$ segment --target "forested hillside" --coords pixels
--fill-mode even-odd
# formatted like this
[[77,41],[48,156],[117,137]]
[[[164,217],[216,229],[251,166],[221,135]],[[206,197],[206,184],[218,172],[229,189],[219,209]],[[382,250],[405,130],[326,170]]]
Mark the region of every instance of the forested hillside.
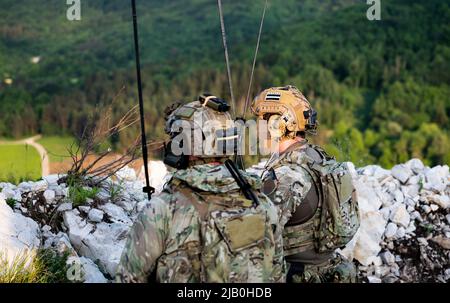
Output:
[[[320,1],[314,0],[270,0],[252,94],[268,86],[294,84],[304,91],[319,112],[320,134],[314,141],[326,144],[329,150],[344,160],[350,160],[360,165],[374,163],[387,167],[417,156],[430,165],[450,163],[450,23],[450,1],[434,0],[382,0],[382,21],[367,21],[365,1],[349,0]],[[134,56],[129,1],[111,0],[82,1],[82,21],[72,22],[67,21],[65,0],[1,0],[0,8],[0,137],[18,137],[38,133],[47,135],[80,133],[95,105],[112,99],[125,87],[117,99],[115,114],[119,116],[137,103],[135,84]],[[216,0],[170,1],[147,0],[139,2],[140,32],[147,125],[150,139],[163,137],[163,108],[175,100],[191,101],[198,93],[206,90],[228,98],[228,93]],[[259,23],[264,1],[246,0],[223,1],[235,87],[242,105],[246,92]],[[128,144],[138,132],[138,127],[129,130],[113,142],[118,149]]]

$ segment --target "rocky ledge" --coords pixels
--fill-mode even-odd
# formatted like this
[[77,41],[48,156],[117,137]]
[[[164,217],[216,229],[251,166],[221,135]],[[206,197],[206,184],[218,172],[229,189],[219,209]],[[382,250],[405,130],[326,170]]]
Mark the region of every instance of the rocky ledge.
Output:
[[[358,196],[361,226],[354,238],[346,247],[336,252],[353,261],[358,266],[361,282],[448,282],[450,278],[450,214],[450,175],[448,166],[425,167],[420,160],[414,159],[388,170],[376,166],[369,166],[357,169],[350,163]],[[0,251],[4,251],[11,259],[20,252],[41,248],[53,248],[60,251],[70,251],[68,263],[82,274],[73,276],[76,281],[88,283],[112,281],[129,230],[138,214],[148,202],[142,192],[143,183],[132,169],[126,168],[120,171],[101,188],[96,189],[95,196],[76,203],[66,183],[59,184],[60,176],[53,175],[36,182],[24,182],[17,186],[0,182]],[[164,173],[152,176],[152,184],[160,192],[163,182]],[[163,163],[153,162],[159,173],[166,172]],[[85,188],[88,193],[93,189]]]

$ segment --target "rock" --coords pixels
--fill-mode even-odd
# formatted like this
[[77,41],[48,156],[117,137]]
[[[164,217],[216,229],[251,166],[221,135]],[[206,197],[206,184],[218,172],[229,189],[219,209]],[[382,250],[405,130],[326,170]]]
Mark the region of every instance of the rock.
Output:
[[70,266],[68,278],[74,282],[95,283],[107,283],[108,281],[101,272],[96,264],[91,260],[87,258],[83,257],[69,257],[66,263]]
[[398,281],[398,278],[393,274],[389,274],[385,276],[384,276],[382,280],[383,283],[394,283]]
[[428,242],[426,238],[420,237],[418,238],[417,239],[418,243],[423,246],[428,246]]
[[351,255],[362,264],[367,266],[370,262],[370,257],[377,256],[381,248],[380,243],[385,229],[386,223],[382,215],[378,212],[370,212],[366,213],[360,214],[361,218],[360,228],[354,238],[355,241],[354,246],[352,253],[344,253],[350,257]]
[[410,216],[407,210],[406,209],[404,204],[401,204],[393,209],[390,215],[390,220],[395,223],[404,227],[408,227],[410,220]]
[[91,208],[88,206],[79,206],[78,209],[83,212],[83,213],[88,214]]
[[31,219],[15,212],[7,205],[5,199],[0,199],[0,252],[5,254],[7,260],[11,262],[16,255],[27,252],[39,247],[40,243],[40,232],[38,224]]
[[[416,226],[414,224],[410,224],[406,230],[406,233],[410,234],[414,232],[416,230]],[[413,223],[412,221],[411,223]]]
[[395,257],[390,251],[386,251],[380,254],[381,260],[382,260],[384,264],[391,265],[395,263]]
[[394,193],[394,197],[396,198],[394,198],[397,202],[402,203],[404,202],[404,197],[403,193],[399,190],[398,190]]
[[407,166],[403,164],[399,164],[401,165],[396,165],[392,168],[391,172],[393,177],[400,181],[401,183],[405,184],[411,176],[413,174],[411,169]]
[[111,203],[107,203],[107,204],[100,206],[99,208],[104,211],[111,221],[115,223],[122,223],[131,226],[132,222],[122,208],[116,205]]
[[101,270],[108,273],[111,277],[115,276],[116,269],[121,257],[122,251],[125,245],[127,235],[130,227],[124,224],[116,223],[108,224],[103,222],[96,225],[96,231],[90,234],[83,240],[83,244],[79,251],[81,255],[89,258],[99,265]]
[[70,257],[71,256],[77,256],[77,254],[70,242],[70,240],[67,234],[62,232],[59,232],[58,234],[48,238],[45,242],[44,244],[44,248],[52,248],[56,249],[59,253],[69,252]]
[[355,165],[351,162],[345,162],[345,163],[347,166],[349,171],[352,176],[352,178],[357,178],[358,176],[358,174],[356,170]]
[[48,186],[57,186],[58,184],[58,180],[60,179],[59,175],[55,174],[51,175],[49,175],[42,178],[46,183],[47,181]]
[[384,233],[384,234],[386,238],[390,238],[394,236],[396,234],[397,230],[398,229],[396,224],[391,222],[391,223],[388,224]]
[[31,185],[31,191],[35,192],[46,191],[44,190],[48,189],[48,183],[46,181],[42,180],[41,181],[35,182]]
[[29,182],[23,182],[19,184],[18,187],[21,192],[27,192],[31,191],[32,186],[31,185]]
[[381,207],[382,203],[377,194],[373,188],[366,185],[362,182],[358,180],[353,182],[355,183],[354,184],[356,191],[358,202],[359,207],[361,212],[366,213],[366,212],[377,211]]
[[137,178],[135,170],[127,166],[123,167],[123,168],[116,172],[115,176],[116,176],[118,180],[129,181],[135,181]]
[[432,195],[428,197],[429,201],[435,204],[444,209],[446,209],[450,208],[450,197],[447,195]]
[[90,210],[88,214],[88,217],[90,221],[99,223],[100,222],[103,220],[104,212],[100,210],[94,208]]
[[445,238],[441,236],[438,236],[433,238],[430,240],[438,244],[443,248],[447,250],[450,250],[450,240],[449,238]]
[[6,199],[11,199],[15,197],[16,193],[13,189],[9,188],[4,188],[1,192],[1,193],[6,201]]
[[414,200],[410,198],[406,198],[405,200],[405,204],[409,207],[409,206],[411,207],[415,207],[416,204]]
[[412,170],[415,174],[419,174],[425,167],[421,160],[419,159],[414,158],[405,163],[406,166]]
[[391,175],[390,171],[382,168],[382,167],[375,165],[370,165],[359,169],[360,174],[370,176],[372,176],[378,179],[379,180],[381,180]]
[[446,182],[449,175],[449,167],[446,165],[442,166],[438,166],[428,169],[425,173],[425,175],[427,182],[433,185],[438,186],[442,183]]
[[450,224],[450,214],[448,214],[447,216],[446,214],[446,219],[448,224]]
[[447,282],[450,278],[450,268],[449,268],[445,270],[444,274],[445,276],[444,278]]
[[387,221],[389,218],[391,210],[389,207],[385,207],[381,209],[380,212],[383,216],[383,218]]
[[47,189],[47,190],[44,191],[44,195],[43,193],[45,199],[48,204],[53,204],[54,201],[56,196],[55,191]]
[[431,212],[431,210],[430,206],[426,205],[422,205],[422,207],[421,207],[424,213],[427,214]]
[[432,211],[434,212],[437,211],[439,208],[440,207],[434,204],[430,205],[431,212]]
[[72,203],[62,203],[57,209],[58,212],[62,212],[72,210],[73,206],[72,207]]
[[395,238],[398,239],[402,239],[404,236],[405,238],[406,232],[404,227],[399,227],[397,230],[396,235],[395,233]]
[[76,210],[68,211],[64,212],[63,217],[64,223],[68,230],[68,233],[71,244],[77,249],[81,247],[83,240],[93,231],[94,227],[92,224],[85,222],[87,221],[78,216],[79,214],[78,210],[74,209]]
[[367,278],[369,283],[380,283],[382,282],[381,279],[375,276],[368,276]]

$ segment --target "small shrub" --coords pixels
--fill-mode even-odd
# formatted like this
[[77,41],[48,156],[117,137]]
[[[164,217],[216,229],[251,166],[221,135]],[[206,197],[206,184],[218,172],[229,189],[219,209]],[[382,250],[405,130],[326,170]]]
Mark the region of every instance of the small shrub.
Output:
[[65,283],[70,282],[67,278],[67,272],[69,267],[66,263],[69,256],[69,252],[67,251],[61,254],[51,249],[40,249],[37,253],[37,258],[36,262],[39,262],[41,267],[45,270],[45,283]]
[[122,182],[118,183],[120,184],[116,184],[113,182],[111,182],[109,186],[109,194],[112,201],[115,201],[119,196],[123,190]]
[[87,189],[81,186],[74,185],[69,187],[69,198],[72,202],[74,207],[80,206],[86,204],[88,198],[89,199],[95,199],[99,191],[99,189],[95,187],[91,189]]
[[6,201],[7,205],[9,205],[13,210],[15,206],[15,205],[19,202],[12,198],[7,198]]

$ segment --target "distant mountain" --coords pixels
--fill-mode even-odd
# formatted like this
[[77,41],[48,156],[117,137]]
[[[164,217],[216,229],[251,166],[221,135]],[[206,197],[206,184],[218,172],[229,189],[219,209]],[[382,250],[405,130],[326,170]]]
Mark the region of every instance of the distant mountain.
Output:
[[[450,163],[449,117],[450,113],[449,87],[450,51],[449,1],[435,0],[426,1],[412,0],[382,1],[382,21],[368,21],[366,17],[368,6],[364,1],[350,0],[321,1],[271,0],[264,29],[253,94],[265,86],[294,83],[305,92],[320,112],[322,133],[316,140],[327,145],[330,150],[341,158],[364,163],[377,162],[386,167],[413,157],[422,158],[427,164]],[[115,112],[117,116],[136,103],[130,1],[108,0],[82,1],[82,20],[71,22],[66,19],[67,4],[58,0],[1,0],[0,8],[0,136],[16,137],[40,132],[45,134],[80,133],[95,103],[113,99],[123,85],[127,88],[120,96]],[[186,1],[177,0],[165,1],[146,0],[138,2],[147,120],[153,138],[162,137],[162,110],[168,103],[179,99],[190,100],[204,89],[228,97],[217,7],[215,1],[198,0]],[[264,0],[223,1],[234,79],[238,96],[245,95]],[[127,145],[138,129],[121,135],[117,148]]]

